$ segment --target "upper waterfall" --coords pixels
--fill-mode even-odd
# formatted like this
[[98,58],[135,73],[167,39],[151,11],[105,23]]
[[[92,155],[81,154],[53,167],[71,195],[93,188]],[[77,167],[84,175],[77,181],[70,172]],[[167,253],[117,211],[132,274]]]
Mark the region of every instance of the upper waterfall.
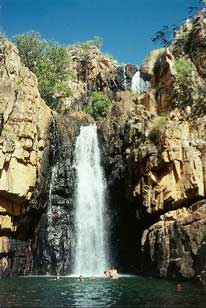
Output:
[[107,235],[105,223],[105,213],[106,209],[105,196],[105,181],[102,168],[101,169],[100,152],[98,142],[96,125],[89,125],[80,128],[80,133],[77,139],[75,149],[75,166],[77,175],[76,180],[76,197],[75,218],[76,240],[74,271],[74,274],[87,276],[88,275],[103,275],[103,273],[108,267],[107,254]]
[[123,79],[124,89],[127,90],[127,82],[126,71],[126,67],[127,66],[123,65]]
[[134,93],[138,93],[140,94],[144,92],[148,92],[147,91],[149,88],[149,83],[148,81],[144,81],[143,77],[142,79],[140,75],[140,70],[137,70],[137,71],[132,78],[131,89],[132,92]]

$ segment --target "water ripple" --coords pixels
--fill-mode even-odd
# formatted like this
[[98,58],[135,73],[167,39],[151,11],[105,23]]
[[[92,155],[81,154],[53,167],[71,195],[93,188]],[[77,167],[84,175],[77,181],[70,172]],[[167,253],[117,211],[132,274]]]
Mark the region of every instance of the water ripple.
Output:
[[204,289],[198,289],[188,283],[183,283],[183,293],[175,293],[176,286],[175,282],[171,282],[155,279],[148,279],[141,277],[123,277],[118,280],[100,279],[100,278],[93,280],[86,279],[80,282],[75,278],[62,278],[58,281],[48,278],[30,278],[0,279],[0,307],[20,307],[24,308],[31,307],[48,308],[52,307],[57,308],[76,307],[80,308],[101,307],[115,308],[138,307],[144,308],[169,307],[174,308],[179,307],[190,308],[195,307],[204,308],[206,292]]

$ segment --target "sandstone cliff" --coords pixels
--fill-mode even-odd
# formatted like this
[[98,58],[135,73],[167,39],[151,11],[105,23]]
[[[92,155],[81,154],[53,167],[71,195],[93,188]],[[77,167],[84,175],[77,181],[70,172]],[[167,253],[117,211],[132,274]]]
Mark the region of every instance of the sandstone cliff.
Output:
[[128,64],[124,66],[120,64],[111,57],[102,53],[97,47],[86,42],[82,44],[76,44],[67,48],[68,57],[70,61],[68,68],[71,77],[68,80],[68,86],[71,90],[71,94],[66,97],[59,97],[59,103],[57,109],[58,113],[69,113],[75,110],[81,110],[85,111],[90,96],[93,91],[97,91],[102,92],[111,99],[115,99],[116,91],[125,90],[125,88],[130,88],[132,77],[136,71],[135,65]]
[[[116,197],[111,199],[111,206],[122,209],[120,221],[125,227],[119,233],[120,239],[123,243],[120,252],[131,246],[132,251],[128,251],[127,261],[134,263],[129,270],[134,270],[152,273],[161,277],[171,277],[194,278],[195,276],[204,275],[205,268],[206,210],[205,192],[206,184],[206,168],[205,151],[206,147],[205,134],[206,129],[205,104],[205,81],[204,70],[205,36],[206,30],[204,12],[196,16],[193,21],[187,21],[179,30],[173,43],[169,48],[158,50],[151,53],[141,67],[141,73],[150,80],[151,88],[147,93],[135,96],[128,93],[120,96],[120,101],[113,104],[107,118],[101,126],[102,139],[109,157],[105,162],[111,193],[116,193]],[[197,47],[199,52],[195,52]],[[130,216],[126,215],[129,211]]]
[[75,110],[84,110],[89,98],[90,93],[95,90],[104,91],[108,91],[112,84],[116,70],[118,66],[117,62],[111,58],[102,54],[97,47],[92,45],[88,45],[86,44],[81,44],[72,46],[67,49],[68,56],[70,63],[68,69],[71,75],[68,81],[68,85],[71,90],[71,95],[67,97],[60,98],[57,110],[61,113],[66,113],[71,112]]
[[0,139],[0,244],[0,267],[3,274],[7,273],[15,268],[15,263],[22,264],[22,268],[18,268],[22,274],[29,269],[25,268],[26,258],[30,258],[29,251],[30,248],[27,242],[33,232],[32,228],[36,217],[32,218],[27,214],[27,207],[37,184],[37,179],[42,180],[45,175],[42,171],[43,160],[47,150],[48,145],[47,138],[47,133],[51,118],[51,111],[40,97],[38,90],[36,77],[25,67],[21,64],[17,49],[9,42],[1,37],[0,42],[0,114],[1,118]]
[[0,266],[1,276],[24,275],[33,273],[50,274],[67,274],[69,269],[71,270],[71,262],[72,236],[71,232],[73,221],[73,196],[74,186],[72,162],[74,142],[81,125],[92,123],[93,119],[88,115],[81,112],[73,112],[66,116],[52,112],[39,95],[37,80],[34,74],[22,65],[16,47],[6,40],[2,38],[0,42],[0,113],[1,117],[0,156]]

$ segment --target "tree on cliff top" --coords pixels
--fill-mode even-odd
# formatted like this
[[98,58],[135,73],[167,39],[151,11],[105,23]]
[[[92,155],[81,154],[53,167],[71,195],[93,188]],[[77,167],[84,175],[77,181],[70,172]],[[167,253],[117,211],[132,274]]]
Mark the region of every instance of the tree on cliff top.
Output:
[[32,72],[36,74],[38,81],[39,89],[40,93],[43,98],[47,102],[49,106],[55,108],[58,102],[57,96],[67,96],[71,94],[71,90],[66,86],[66,82],[69,76],[68,68],[69,64],[69,59],[66,48],[61,46],[56,43],[42,39],[39,33],[34,32],[30,32],[22,35],[17,35],[13,40],[17,47],[22,61]]

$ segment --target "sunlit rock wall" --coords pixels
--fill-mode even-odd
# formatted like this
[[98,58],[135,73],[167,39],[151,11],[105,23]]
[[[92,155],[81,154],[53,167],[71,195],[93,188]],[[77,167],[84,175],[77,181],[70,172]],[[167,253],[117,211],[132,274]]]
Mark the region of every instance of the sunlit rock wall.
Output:
[[9,42],[1,38],[0,43],[0,116],[1,123],[0,132],[0,259],[0,269],[3,275],[13,271],[23,273],[29,269],[24,267],[29,257],[30,249],[26,242],[31,236],[33,224],[29,225],[30,221],[30,217],[26,215],[28,202],[31,198],[37,184],[37,180],[44,176],[41,174],[42,164],[47,147],[47,133],[51,117],[51,111],[40,97],[37,85],[36,77],[25,67],[21,64],[17,49]]

